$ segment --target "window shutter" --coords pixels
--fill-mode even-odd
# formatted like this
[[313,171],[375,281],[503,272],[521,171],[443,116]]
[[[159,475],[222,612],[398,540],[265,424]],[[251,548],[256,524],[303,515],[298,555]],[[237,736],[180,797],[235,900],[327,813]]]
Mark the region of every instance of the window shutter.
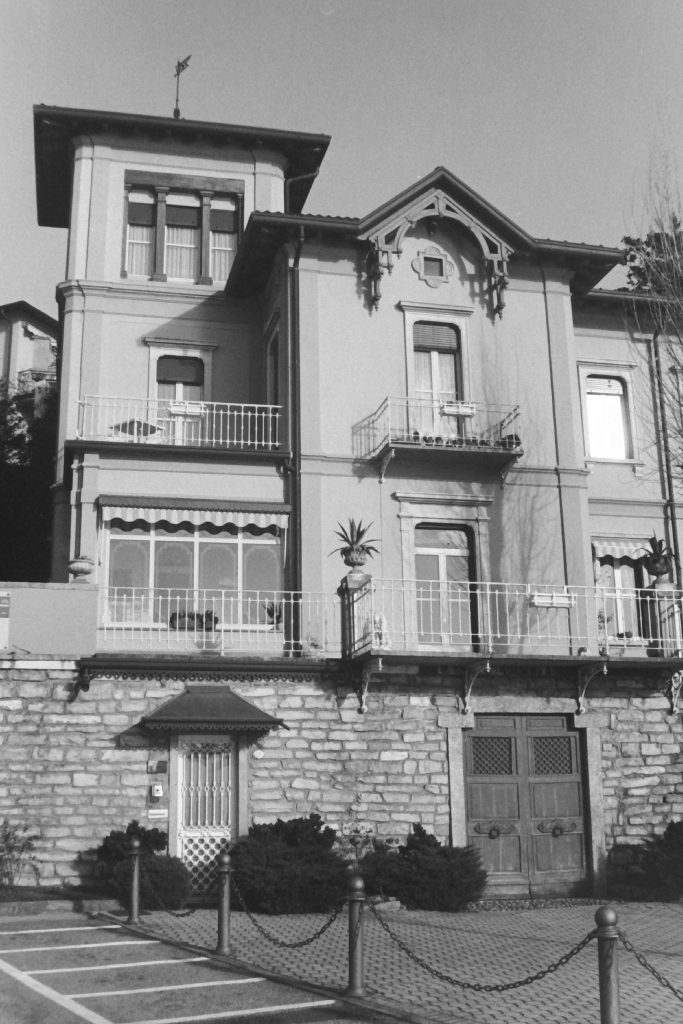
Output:
[[200,225],[200,209],[198,208],[168,205],[166,212],[166,222],[169,226],[198,228]]
[[588,394],[622,396],[624,393],[624,387],[622,381],[617,378],[594,376],[587,377],[587,385],[586,390]]
[[192,357],[162,356],[157,360],[157,383],[181,383],[201,386],[204,382],[204,364],[201,359]]
[[424,350],[433,350],[449,352],[457,352],[459,348],[459,333],[456,327],[451,324],[434,323],[419,321],[414,324],[413,331],[413,343],[415,349]]
[[211,209],[210,225],[211,231],[216,231],[230,233],[236,232],[236,219],[234,210],[220,209]]
[[128,223],[133,225],[150,226],[154,225],[154,206],[150,204],[131,201],[128,205]]

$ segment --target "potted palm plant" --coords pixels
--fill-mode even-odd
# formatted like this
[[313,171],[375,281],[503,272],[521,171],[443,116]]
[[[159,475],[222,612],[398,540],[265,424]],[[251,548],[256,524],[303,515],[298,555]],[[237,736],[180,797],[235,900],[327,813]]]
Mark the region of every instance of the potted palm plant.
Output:
[[347,528],[338,523],[339,529],[334,532],[343,541],[342,545],[334,549],[331,554],[339,552],[345,564],[353,570],[357,569],[365,564],[368,558],[379,552],[375,545],[376,539],[366,537],[373,523],[363,526],[361,519],[357,522],[352,518],[350,518]]
[[654,534],[649,540],[650,549],[645,549],[646,552],[642,559],[642,563],[649,575],[656,577],[655,586],[662,581],[663,577],[667,576],[671,572],[672,564],[672,552],[664,540],[660,540]]

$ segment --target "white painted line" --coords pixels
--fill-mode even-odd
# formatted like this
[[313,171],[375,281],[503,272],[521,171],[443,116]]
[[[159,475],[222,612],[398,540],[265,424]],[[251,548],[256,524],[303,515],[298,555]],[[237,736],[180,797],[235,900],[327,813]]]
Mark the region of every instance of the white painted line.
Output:
[[77,1017],[91,1024],[112,1024],[109,1020],[87,1008],[81,1006],[70,997],[61,994],[33,979],[4,961],[0,959],[0,970],[21,983],[34,992],[43,996],[52,1002],[69,1011]]
[[0,954],[5,954],[10,955],[20,953],[28,953],[42,951],[57,951],[83,949],[97,949],[114,946],[154,944],[159,944],[159,940],[120,940],[112,942],[75,944],[70,944],[51,946],[39,946],[33,947],[0,949]]
[[29,929],[9,931],[0,931],[0,937],[10,935],[36,934],[49,933],[57,934],[58,933],[89,930],[92,931],[121,929],[122,925],[116,924],[111,925],[100,925],[72,926],[60,928]]
[[75,999],[98,998],[105,998],[111,996],[134,995],[167,991],[172,991],[176,992],[184,989],[205,988],[218,986],[246,984],[265,981],[265,978],[255,977],[248,978],[180,984],[124,990],[107,991],[101,990],[95,992],[79,993],[72,993],[71,997]]
[[227,1020],[238,1017],[256,1016],[260,1014],[280,1013],[286,1011],[334,1005],[335,999],[285,1004],[277,1006],[270,1006],[198,1015],[194,1016],[185,1015],[180,1017],[145,1019],[138,1021],[127,1022],[127,1024],[191,1024],[191,1022]]
[[140,961],[134,961],[110,964],[106,964],[33,970],[25,973],[32,976],[51,974],[59,974],[92,971],[96,971],[156,965],[191,963],[210,960],[203,956],[188,958],[177,958]]

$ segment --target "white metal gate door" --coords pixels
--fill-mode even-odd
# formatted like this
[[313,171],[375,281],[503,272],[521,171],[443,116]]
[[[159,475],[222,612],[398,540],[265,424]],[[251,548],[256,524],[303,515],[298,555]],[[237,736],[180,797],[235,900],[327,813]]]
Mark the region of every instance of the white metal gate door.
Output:
[[177,812],[177,854],[191,871],[194,891],[198,893],[207,892],[216,875],[218,853],[229,844],[235,816],[235,791],[234,780],[236,759],[234,741],[228,737],[185,736],[178,739]]

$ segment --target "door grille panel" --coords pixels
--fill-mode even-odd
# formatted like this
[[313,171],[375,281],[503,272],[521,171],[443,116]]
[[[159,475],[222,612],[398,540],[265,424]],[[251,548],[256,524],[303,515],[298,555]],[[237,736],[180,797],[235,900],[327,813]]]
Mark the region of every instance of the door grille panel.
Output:
[[533,762],[533,774],[538,776],[547,775],[573,775],[572,750],[572,742],[569,736],[545,736],[532,738]]
[[474,776],[489,775],[513,775],[513,757],[512,738],[506,737],[473,736],[471,741],[472,745],[472,772]]

